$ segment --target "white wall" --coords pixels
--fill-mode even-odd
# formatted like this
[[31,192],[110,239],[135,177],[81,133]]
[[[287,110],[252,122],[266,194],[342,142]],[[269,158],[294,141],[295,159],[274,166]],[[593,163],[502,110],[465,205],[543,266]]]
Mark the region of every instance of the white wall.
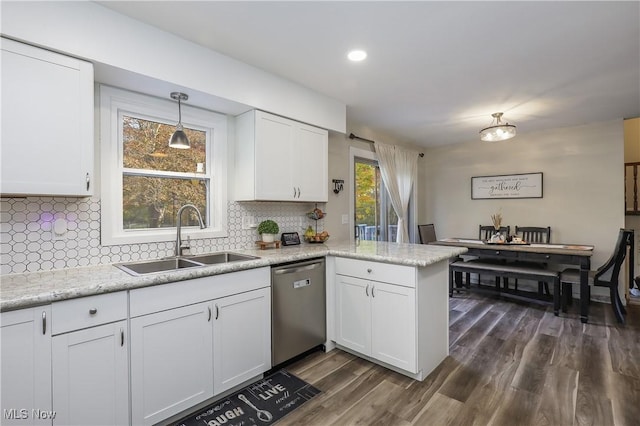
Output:
[[195,96],[190,99],[191,104],[226,113],[231,112],[211,105],[226,105],[220,99],[227,101],[236,108],[241,104],[260,109],[335,131],[346,132],[346,107],[343,103],[299,85],[147,25],[105,8],[96,3],[84,2],[2,2],[1,31],[2,35],[91,61],[96,65],[97,74],[103,72],[102,82],[167,98],[170,91],[181,90]]
[[[619,228],[624,227],[623,159],[624,151],[622,119],[606,122],[519,135],[513,140],[491,143],[477,141],[426,150],[425,201],[420,210],[427,213],[421,217],[422,221],[435,223],[438,238],[453,237],[477,237],[479,224],[491,225],[491,214],[502,211],[504,225],[517,226],[552,226],[552,242],[591,244],[595,246],[592,269],[607,261],[613,249]],[[470,194],[471,176],[496,175],[531,172],[543,172],[543,199],[472,200]]]

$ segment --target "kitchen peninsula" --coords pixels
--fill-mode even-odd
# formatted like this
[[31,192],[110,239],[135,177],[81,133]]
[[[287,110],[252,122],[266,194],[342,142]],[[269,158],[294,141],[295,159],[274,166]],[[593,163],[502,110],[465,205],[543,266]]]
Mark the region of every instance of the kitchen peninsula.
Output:
[[[337,347],[421,381],[448,355],[448,259],[464,253],[466,248],[362,241],[359,245],[345,244],[306,245],[267,250],[235,250],[239,253],[258,257],[250,260],[137,276],[133,276],[111,265],[3,276],[0,285],[0,305],[3,333],[2,388],[15,388],[14,383],[23,384],[8,405],[55,411],[63,424],[71,415],[71,406],[75,407],[74,416],[90,416],[98,409],[115,424],[155,424],[256,379],[271,368],[270,293],[270,266],[326,256],[327,351]],[[67,389],[78,389],[73,377],[90,377],[97,371],[104,372],[115,380],[97,378],[89,391],[70,393]],[[158,380],[169,380],[181,384],[168,389],[158,385]]]

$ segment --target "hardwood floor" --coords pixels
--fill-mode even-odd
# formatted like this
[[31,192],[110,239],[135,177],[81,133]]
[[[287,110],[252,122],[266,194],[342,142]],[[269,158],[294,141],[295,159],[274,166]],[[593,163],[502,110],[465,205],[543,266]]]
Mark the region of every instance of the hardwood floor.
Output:
[[589,324],[581,324],[576,302],[568,313],[555,318],[550,308],[514,303],[471,294],[457,295],[450,299],[450,354],[437,369],[422,382],[418,382],[339,350],[326,353],[317,352],[288,367],[289,371],[319,388],[323,392],[280,421],[278,425],[485,425],[640,425],[640,305],[628,306],[627,325],[617,325],[610,305],[591,303]]

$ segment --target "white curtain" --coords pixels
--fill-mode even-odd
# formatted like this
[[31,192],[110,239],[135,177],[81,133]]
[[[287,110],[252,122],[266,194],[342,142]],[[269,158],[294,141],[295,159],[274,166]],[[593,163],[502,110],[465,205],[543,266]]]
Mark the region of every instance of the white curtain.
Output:
[[377,155],[382,178],[390,197],[390,200],[398,218],[398,230],[396,240],[399,243],[409,242],[408,225],[408,206],[412,190],[413,183],[417,172],[417,165],[418,153],[401,148],[401,147],[375,142],[374,144]]

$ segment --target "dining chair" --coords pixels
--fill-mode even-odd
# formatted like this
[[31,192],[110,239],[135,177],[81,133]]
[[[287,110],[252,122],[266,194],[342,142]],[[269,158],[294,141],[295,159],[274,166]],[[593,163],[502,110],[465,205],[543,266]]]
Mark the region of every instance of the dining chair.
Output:
[[521,237],[524,242],[531,243],[541,243],[546,244],[550,243],[551,237],[551,227],[520,227],[516,225],[515,230],[515,234]]
[[[608,287],[610,290],[610,296],[612,308],[619,323],[624,323],[624,316],[626,312],[619,295],[618,286],[619,276],[622,265],[627,255],[628,247],[633,251],[634,231],[631,229],[626,229],[620,228],[613,254],[604,264],[594,271],[589,271],[589,286],[595,286]],[[580,284],[580,277],[579,270],[574,268],[567,268],[561,272],[560,277],[562,301],[562,311],[567,312],[566,306],[572,294],[572,284]]]
[[[492,236],[494,235],[496,231],[494,225],[479,225],[478,239],[485,241],[490,241]],[[510,226],[502,226],[499,228],[499,232],[505,235],[505,239],[510,233]],[[500,277],[495,276],[495,283],[496,287],[499,287]],[[482,260],[484,261],[493,262],[504,263],[504,260]],[[471,274],[467,273],[465,278],[467,283],[470,283],[470,275]],[[478,275],[478,282],[480,285],[480,275]],[[505,277],[505,284],[507,279]]]
[[[521,227],[516,225],[515,230],[515,234],[521,237],[524,242],[531,243],[537,243],[548,244],[551,240],[551,227],[535,227],[529,226]],[[538,292],[541,296],[543,293],[549,295],[550,293],[548,283],[544,282],[538,282]],[[518,262],[522,266],[537,267],[546,269],[549,266],[545,263],[523,262]],[[518,283],[515,279],[515,289],[517,290]]]
[[419,237],[421,244],[428,244],[437,241],[434,224],[425,224],[423,225],[418,225]]
[[[484,226],[479,224],[479,230],[478,239],[487,241],[491,239],[491,237],[496,231],[493,225]],[[503,233],[506,237],[510,235],[510,226],[500,226],[499,232]]]

